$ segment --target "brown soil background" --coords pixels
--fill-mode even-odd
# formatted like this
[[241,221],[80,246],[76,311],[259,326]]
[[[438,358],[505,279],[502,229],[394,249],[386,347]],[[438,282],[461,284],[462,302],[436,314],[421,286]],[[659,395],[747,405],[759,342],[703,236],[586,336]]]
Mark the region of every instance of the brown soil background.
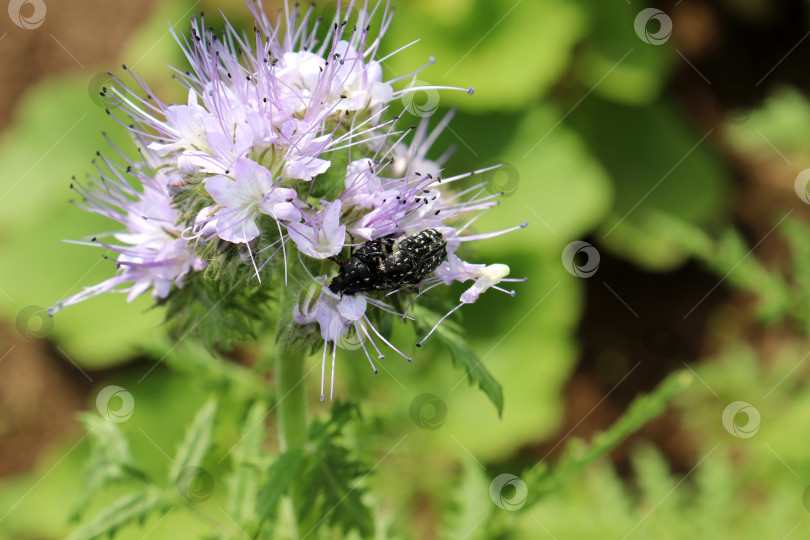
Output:
[[[150,15],[155,0],[139,0],[132,2],[113,0],[72,0],[62,3],[51,0],[46,3],[46,16],[42,25],[32,31],[16,26],[4,10],[0,15],[0,117],[0,129],[5,129],[12,120],[16,104],[27,88],[49,75],[76,70],[81,64],[87,68],[88,85],[95,73],[90,66],[113,66],[125,42]],[[12,349],[0,361],[0,477],[22,472],[33,466],[43,450],[76,428],[75,413],[86,406],[90,382],[48,343],[23,340],[12,322],[0,326],[0,341]],[[35,9],[29,4],[23,6],[22,16],[30,16]]]

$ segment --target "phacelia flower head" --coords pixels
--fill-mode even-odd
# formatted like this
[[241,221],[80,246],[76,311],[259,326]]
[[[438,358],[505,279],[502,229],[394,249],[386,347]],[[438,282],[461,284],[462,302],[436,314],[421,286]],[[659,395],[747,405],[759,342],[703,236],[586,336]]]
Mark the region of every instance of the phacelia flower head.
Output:
[[[123,229],[90,242],[115,253],[116,275],[56,304],[51,313],[104,292],[125,292],[129,301],[147,291],[177,318],[187,304],[208,299],[213,306],[193,326],[224,302],[253,322],[254,305],[278,295],[295,300],[274,304],[294,312],[277,314],[274,320],[291,320],[290,333],[323,345],[321,400],[330,345],[333,383],[337,344],[351,334],[377,372],[372,356],[383,359],[382,345],[411,360],[374,325],[381,315],[408,319],[411,306],[427,291],[456,282],[474,281],[439,323],[464,304],[475,302],[484,291],[493,289],[515,295],[497,285],[511,280],[507,265],[470,263],[461,259],[464,243],[494,237],[526,225],[489,233],[471,233],[472,222],[499,202],[476,177],[492,168],[446,176],[444,166],[449,153],[429,158],[434,143],[453,115],[449,113],[431,129],[428,117],[408,126],[400,97],[426,88],[414,85],[417,75],[434,60],[406,76],[386,79],[378,48],[393,13],[386,6],[362,4],[350,21],[339,9],[333,21],[313,20],[313,7],[303,13],[287,5],[273,22],[257,3],[247,2],[256,20],[252,32],[241,33],[229,25],[221,36],[206,26],[202,15],[192,21],[188,36],[174,35],[184,52],[189,67],[174,70],[186,98],[180,104],[163,103],[140,77],[124,67],[137,83],[137,91],[112,88],[102,93],[113,106],[106,112],[130,130],[139,154],[132,162],[118,152],[124,166],[99,154],[99,174],[87,184],[73,183],[83,208],[117,221]],[[435,86],[430,90],[473,90]],[[392,305],[409,306],[401,314]]]

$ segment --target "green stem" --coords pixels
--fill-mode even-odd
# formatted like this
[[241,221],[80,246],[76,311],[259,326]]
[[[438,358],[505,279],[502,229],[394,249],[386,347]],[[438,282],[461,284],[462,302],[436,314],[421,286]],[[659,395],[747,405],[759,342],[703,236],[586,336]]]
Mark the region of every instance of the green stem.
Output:
[[277,417],[281,448],[284,452],[302,447],[307,441],[307,424],[304,365],[306,356],[302,350],[298,348],[289,349],[285,351],[283,344],[279,343],[276,353],[277,409]]
[[[281,451],[286,452],[301,448],[306,444],[308,427],[307,423],[304,367],[306,354],[300,348],[292,347],[285,350],[283,340],[279,340],[276,352],[277,416],[278,431]],[[298,499],[295,490],[291,489],[287,500],[282,502],[291,530],[291,538],[296,539],[300,537],[298,529],[296,509],[302,504]]]

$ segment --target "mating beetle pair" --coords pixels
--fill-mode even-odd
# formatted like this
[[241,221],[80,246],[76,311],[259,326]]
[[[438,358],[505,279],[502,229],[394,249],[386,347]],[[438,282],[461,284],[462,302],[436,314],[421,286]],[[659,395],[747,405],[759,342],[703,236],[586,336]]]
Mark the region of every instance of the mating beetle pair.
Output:
[[346,261],[340,262],[340,272],[330,283],[329,288],[334,294],[354,294],[359,292],[391,290],[401,285],[410,285],[419,283],[432,272],[447,258],[446,241],[442,234],[436,229],[427,229],[407,236],[388,235],[365,243],[352,253]]

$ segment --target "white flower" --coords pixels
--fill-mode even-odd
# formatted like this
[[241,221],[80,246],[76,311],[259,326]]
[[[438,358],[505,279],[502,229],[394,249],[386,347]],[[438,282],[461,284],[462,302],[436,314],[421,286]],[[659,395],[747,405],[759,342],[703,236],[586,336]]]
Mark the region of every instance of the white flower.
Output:
[[481,271],[474,284],[461,295],[460,299],[462,303],[473,303],[477,301],[481,293],[501,282],[509,274],[510,269],[507,265],[501,264],[486,265]]
[[304,223],[288,224],[288,233],[300,251],[310,257],[321,259],[337,255],[343,248],[345,241],[346,229],[345,225],[340,224],[341,208],[341,202],[339,199],[331,203],[324,203],[324,209],[322,213],[304,214]]

